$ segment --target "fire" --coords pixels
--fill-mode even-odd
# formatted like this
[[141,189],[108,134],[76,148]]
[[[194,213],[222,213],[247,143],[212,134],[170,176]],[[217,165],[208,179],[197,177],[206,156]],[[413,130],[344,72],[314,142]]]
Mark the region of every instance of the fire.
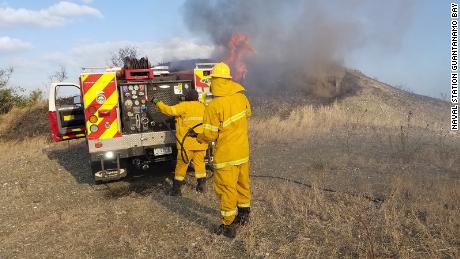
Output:
[[249,36],[246,34],[240,32],[236,32],[232,34],[227,46],[228,55],[224,58],[224,62],[231,67],[232,71],[233,80],[240,82],[243,80],[247,72],[247,68],[245,60],[248,54],[255,52],[255,49],[251,46]]

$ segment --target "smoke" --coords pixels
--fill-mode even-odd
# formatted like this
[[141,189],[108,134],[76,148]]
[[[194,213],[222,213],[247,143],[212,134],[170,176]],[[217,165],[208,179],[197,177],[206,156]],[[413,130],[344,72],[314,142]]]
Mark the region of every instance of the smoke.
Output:
[[254,0],[187,0],[183,6],[184,20],[191,32],[213,42],[217,47],[213,58],[222,59],[225,55],[225,49],[233,32],[240,32],[248,34],[257,53],[248,57],[248,71],[244,83],[252,92],[259,93],[299,89],[309,94],[337,96],[336,83],[343,75],[342,65],[349,55],[365,46],[377,47],[386,52],[397,50],[411,15],[413,0],[391,0],[383,2],[356,0],[343,1],[339,0],[322,1],[318,0],[290,0],[276,1]]

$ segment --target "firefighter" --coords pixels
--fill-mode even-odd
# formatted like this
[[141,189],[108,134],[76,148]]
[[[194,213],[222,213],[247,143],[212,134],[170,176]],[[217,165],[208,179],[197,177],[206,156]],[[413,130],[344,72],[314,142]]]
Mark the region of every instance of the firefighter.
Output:
[[239,84],[233,81],[231,76],[230,69],[225,63],[218,63],[213,67],[211,75],[211,91],[213,95],[213,99],[206,108],[204,116],[202,133],[192,133],[200,143],[209,143],[215,140],[215,145],[213,166],[215,170],[214,181],[214,189],[216,194],[220,201],[220,207],[222,223],[215,233],[224,235],[231,238],[235,238],[237,225],[246,225],[249,220],[251,195],[248,165],[249,157],[248,128],[248,123],[247,119],[251,114],[251,110],[249,102],[247,98],[244,94],[245,89]]
[[[186,138],[183,147],[178,143],[178,153],[177,162],[175,170],[175,175],[170,195],[175,196],[182,196],[181,189],[190,162],[193,164],[197,181],[196,190],[201,193],[205,192],[206,177],[205,158],[208,145],[204,144],[198,143],[196,139],[190,138]],[[192,89],[185,90],[185,101],[173,106],[168,106],[163,102],[156,98],[152,100],[163,114],[168,116],[172,116],[176,118],[176,136],[178,141],[182,141],[185,135],[189,129],[203,122],[203,116],[205,108],[204,104],[198,101],[198,94],[196,90]],[[196,132],[202,132],[202,127],[201,125],[195,128]],[[183,148],[187,155],[184,155],[181,150]]]

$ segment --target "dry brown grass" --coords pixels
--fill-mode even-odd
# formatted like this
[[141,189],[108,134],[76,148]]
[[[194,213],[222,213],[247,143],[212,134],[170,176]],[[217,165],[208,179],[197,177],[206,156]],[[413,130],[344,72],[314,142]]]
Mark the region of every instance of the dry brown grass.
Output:
[[28,107],[20,108],[15,107],[7,114],[0,116],[0,139],[18,140],[22,140],[38,136],[50,136],[48,113],[48,102],[42,101]]
[[[356,96],[346,98],[327,106],[299,105],[295,108],[279,109],[282,104],[266,102],[267,107],[255,107],[255,115],[250,124],[252,154],[251,165],[253,200],[252,204],[253,217],[250,226],[240,229],[235,241],[213,235],[210,230],[218,223],[217,201],[211,189],[206,195],[197,195],[193,190],[193,180],[189,179],[182,198],[167,197],[164,192],[169,188],[170,167],[155,168],[148,174],[101,186],[92,186],[87,160],[88,155],[83,141],[50,144],[48,137],[40,136],[21,139],[6,137],[5,130],[21,121],[24,109],[1,117],[0,162],[0,258],[41,258],[45,257],[100,258],[156,257],[163,258],[227,258],[459,258],[460,252],[460,173],[458,166],[460,159],[460,137],[445,130],[448,126],[442,116],[446,105],[432,100],[422,102],[416,98],[369,81],[370,87]],[[312,188],[277,179],[255,177],[264,175],[287,178],[310,184]],[[374,197],[384,197],[384,202],[380,206],[362,197],[362,193]],[[335,189],[337,193],[323,192],[323,188]]]
[[[238,257],[301,258],[352,257],[454,258],[459,255],[460,237],[458,171],[447,173],[435,168],[425,168],[426,164],[407,164],[390,157],[385,161],[375,160],[370,142],[365,142],[366,148],[347,157],[341,154],[341,142],[313,136],[312,142],[276,144],[282,154],[266,145],[254,145],[252,173],[286,177],[314,184],[312,189],[278,180],[253,178],[253,220],[250,226],[241,230],[235,242],[212,235],[209,231],[218,221],[217,203],[212,192],[202,197],[192,191],[192,184],[185,187],[185,196],[178,200],[163,195],[167,185],[163,180],[164,176],[135,179],[97,187],[89,185],[84,143],[68,145],[64,143],[47,146],[46,139],[36,139],[2,145],[1,152],[10,151],[0,159],[2,165],[1,196],[1,237],[0,256],[5,257],[85,257],[89,258],[116,257],[184,257],[217,258],[234,255]],[[323,186],[341,191],[385,196],[385,202],[379,207],[365,199],[341,193],[332,194],[320,191]],[[353,139],[352,144],[362,143],[364,139]],[[304,154],[298,152],[308,146]],[[363,156],[363,151],[370,155]]]
[[[271,139],[278,140],[285,139],[287,135],[291,138],[303,138],[313,134],[322,133],[333,133],[338,130],[353,131],[357,128],[378,129],[402,129],[408,131],[418,128],[423,128],[428,130],[448,132],[448,121],[438,116],[440,107],[436,107],[436,111],[430,112],[431,106],[426,105],[425,109],[421,109],[417,106],[407,107],[395,106],[378,97],[370,95],[361,95],[358,97],[352,97],[340,102],[335,102],[330,105],[321,106],[309,105],[299,106],[287,113],[279,114],[272,114],[268,118],[264,117],[257,117],[252,119],[251,128],[251,136],[258,139]],[[442,107],[446,113],[449,106],[444,103]],[[268,106],[265,110],[271,110]]]
[[[457,166],[460,159],[460,136],[448,130],[448,121],[439,115],[448,113],[448,104],[438,102],[419,104],[415,98],[406,100],[410,105],[394,105],[394,98],[388,101],[366,88],[361,94],[327,106],[299,106],[288,113],[252,118],[250,126],[251,139],[259,146],[253,153],[254,175],[262,174],[302,180],[313,185],[313,189],[268,179],[262,186],[264,209],[258,212],[258,224],[252,225],[248,239],[248,251],[257,251],[256,255],[269,255],[274,257],[321,258],[339,257],[344,258],[389,258],[455,258],[459,257],[460,239],[460,171]],[[380,207],[362,198],[348,195],[348,193],[384,197],[385,201]],[[320,190],[324,187],[339,190],[332,194]],[[254,236],[270,236],[266,239],[251,238]],[[270,142],[275,148],[266,148]],[[379,92],[390,90],[377,88]],[[267,223],[269,228],[261,231]],[[274,167],[278,169],[266,170]]]
[[[316,188],[312,190],[277,182],[267,182],[258,188],[266,190],[259,205],[265,204],[256,213],[256,221],[245,234],[253,238],[247,237],[247,250],[259,255],[268,254],[275,258],[283,257],[310,258],[327,258],[331,257],[352,258],[360,257],[371,258],[386,258],[391,257],[414,258],[457,258],[459,251],[460,224],[458,208],[460,195],[457,183],[433,183],[425,182],[423,186],[412,184],[412,177],[420,177],[415,174],[397,177],[388,183],[389,189],[384,203],[379,207],[363,199],[341,194],[327,194]],[[323,186],[331,183],[318,180],[313,186]]]

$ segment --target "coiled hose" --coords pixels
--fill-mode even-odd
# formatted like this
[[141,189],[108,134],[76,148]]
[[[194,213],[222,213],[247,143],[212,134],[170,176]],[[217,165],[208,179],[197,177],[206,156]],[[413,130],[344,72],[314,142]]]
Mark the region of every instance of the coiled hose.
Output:
[[[186,164],[189,164],[190,161],[188,155],[184,146],[185,142],[187,137],[190,137],[190,133],[196,128],[202,125],[204,123],[199,123],[188,130],[182,139],[183,140],[179,140],[175,135],[176,140],[180,147],[180,153],[182,161]],[[207,174],[207,179],[211,179],[213,177],[214,173],[211,166],[210,174]],[[210,157],[208,157],[208,158],[210,162]]]
[[187,164],[190,162],[188,156],[187,152],[186,151],[184,146],[186,138],[189,137],[190,133],[196,128],[202,125],[204,123],[199,123],[188,130],[184,136],[182,140],[183,141],[179,141],[179,140],[176,135],[176,140],[179,144],[181,148],[181,158],[184,163]]

